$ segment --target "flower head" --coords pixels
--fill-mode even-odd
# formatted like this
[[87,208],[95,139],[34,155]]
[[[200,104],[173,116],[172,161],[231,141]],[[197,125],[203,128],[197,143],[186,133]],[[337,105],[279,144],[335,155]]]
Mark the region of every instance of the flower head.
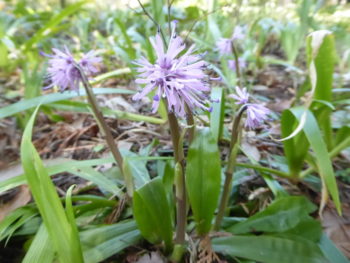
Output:
[[245,36],[243,31],[243,27],[239,26],[236,26],[233,33],[231,39],[233,40],[231,41],[236,40],[242,40],[244,37]]
[[237,100],[236,104],[247,104],[249,100],[249,93],[248,93],[246,88],[242,88],[244,89],[242,91],[237,85],[236,88],[236,94],[233,94],[229,95],[229,97],[234,99]]
[[233,53],[232,52],[232,45],[233,41],[242,39],[244,38],[243,29],[241,26],[236,26],[232,35],[231,38],[220,38],[217,42],[216,44],[219,51],[221,55],[225,55]]
[[212,110],[206,104],[208,97],[206,93],[210,91],[209,87],[205,81],[207,77],[203,70],[207,64],[202,60],[202,56],[193,54],[194,50],[194,44],[182,54],[179,54],[185,50],[185,45],[181,38],[175,32],[176,26],[174,22],[171,37],[167,50],[165,50],[163,41],[159,33],[156,35],[155,39],[150,39],[152,45],[156,52],[157,58],[156,62],[152,64],[144,57],[134,62],[138,67],[139,76],[136,80],[136,84],[144,84],[145,86],[141,91],[133,96],[133,100],[139,100],[153,90],[157,90],[153,100],[152,111],[156,113],[161,98],[166,98],[169,111],[173,112],[180,117],[185,117],[186,113],[185,110],[186,104],[193,112],[197,107],[208,111]]
[[[245,60],[242,58],[238,58],[238,60],[239,68],[242,69],[246,68],[247,64]],[[228,60],[228,67],[234,71],[236,70],[236,64],[235,60]]]
[[268,118],[268,115],[270,112],[271,111],[262,105],[258,104],[247,104],[247,118],[245,123],[245,127],[246,127],[249,129],[254,129],[258,127]]
[[246,120],[245,125],[248,129],[253,129],[258,127],[266,120],[267,120],[269,113],[270,115],[270,110],[264,106],[260,104],[255,104],[249,103],[249,94],[245,87],[242,91],[239,87],[236,87],[236,94],[232,94],[228,96],[237,100],[236,104],[241,104],[245,106],[246,106],[247,116]]
[[47,70],[48,72],[48,76],[51,80],[51,84],[43,89],[51,88],[55,86],[59,87],[61,92],[67,89],[78,91],[79,89],[79,84],[81,80],[81,76],[77,65],[83,69],[86,74],[90,74],[98,72],[94,66],[94,64],[101,62],[101,58],[95,56],[95,52],[91,51],[84,55],[78,63],[74,60],[73,56],[66,46],[64,51],[54,48],[52,50],[54,55],[50,55],[43,53],[42,54],[50,58],[48,62],[49,66]]

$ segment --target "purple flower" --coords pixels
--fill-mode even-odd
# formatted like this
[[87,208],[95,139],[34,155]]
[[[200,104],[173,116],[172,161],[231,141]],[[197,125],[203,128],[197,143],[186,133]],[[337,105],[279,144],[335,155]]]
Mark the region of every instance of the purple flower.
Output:
[[48,89],[57,86],[59,87],[61,92],[68,89],[79,91],[79,84],[81,80],[81,76],[79,71],[75,65],[78,65],[84,70],[85,74],[90,74],[98,72],[94,65],[95,64],[101,62],[101,58],[95,56],[95,51],[90,51],[82,57],[82,58],[78,63],[74,60],[73,56],[66,46],[64,51],[60,51],[59,49],[53,48],[52,50],[54,54],[50,55],[43,53],[42,54],[50,58],[48,62],[49,66],[47,70],[48,72],[48,76],[51,80],[51,84],[43,89]]
[[237,100],[236,104],[247,104],[249,100],[249,93],[248,93],[246,88],[242,88],[244,89],[242,91],[237,85],[236,88],[236,94],[233,94],[229,95],[229,97],[234,99]]
[[[247,64],[246,61],[242,58],[238,58],[238,62],[240,69],[242,69],[246,68]],[[234,71],[236,71],[236,65],[235,60],[229,60],[228,63],[228,67]]]
[[270,110],[268,109],[262,105],[258,104],[246,104],[247,106],[247,118],[245,123],[245,127],[246,127],[249,129],[254,129],[258,127],[268,118],[268,114],[270,114]]
[[228,96],[237,100],[236,104],[241,104],[245,106],[246,106],[247,116],[246,120],[245,125],[248,129],[254,129],[258,127],[267,119],[269,114],[270,114],[270,110],[263,106],[264,105],[248,103],[249,99],[249,94],[245,87],[242,91],[239,87],[236,87],[236,94],[232,94]]
[[216,44],[220,54],[223,55],[231,54],[232,52],[232,45],[233,41],[242,39],[244,38],[243,29],[241,26],[236,26],[232,35],[231,38],[220,38],[217,42],[217,44]]
[[236,26],[234,30],[233,34],[231,38],[233,40],[242,40],[244,37],[245,36],[243,32],[243,27],[240,26]]
[[232,40],[230,39],[224,38],[220,38],[216,44],[220,54],[223,55],[227,54],[231,54],[232,52]]
[[180,117],[186,117],[185,109],[186,105],[193,111],[197,108],[210,111],[210,108],[206,106],[208,99],[207,93],[210,89],[205,81],[208,77],[203,71],[207,64],[202,60],[202,56],[193,54],[194,50],[194,45],[181,55],[179,54],[185,50],[185,45],[180,37],[175,34],[176,23],[173,23],[173,28],[167,51],[165,50],[163,40],[158,32],[155,38],[150,40],[156,52],[157,58],[155,64],[152,64],[144,57],[134,62],[138,66],[137,70],[139,73],[136,83],[145,85],[144,89],[133,96],[133,100],[139,100],[156,88],[156,93],[153,99],[152,109],[153,113],[157,111],[159,104],[161,98],[166,98],[169,111],[173,112]]

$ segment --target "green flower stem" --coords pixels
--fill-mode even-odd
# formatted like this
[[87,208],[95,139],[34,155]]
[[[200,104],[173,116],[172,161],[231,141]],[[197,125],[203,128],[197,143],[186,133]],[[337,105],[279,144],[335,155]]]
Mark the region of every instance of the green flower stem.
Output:
[[112,71],[102,74],[94,78],[91,82],[92,85],[96,84],[104,80],[109,79],[109,78],[118,76],[122,75],[129,74],[131,73],[131,69],[127,67],[126,68],[122,68]]
[[[350,146],[350,137],[347,137],[346,139],[333,148],[331,152],[329,154],[329,158],[331,159],[338,155],[342,150]],[[313,167],[309,167],[309,168],[300,173],[300,178],[303,178],[314,171],[316,169]]]
[[189,131],[188,137],[189,143],[190,144],[192,143],[194,136],[195,130],[195,126],[194,119],[193,115],[191,111],[187,105],[186,103],[186,111],[187,115],[186,119],[187,121],[187,125],[190,126]]
[[86,91],[87,96],[93,112],[99,126],[105,137],[107,143],[114,158],[117,163],[122,174],[124,177],[123,168],[123,158],[113,137],[111,131],[106,122],[103,115],[100,110],[95,96],[92,90],[92,88],[84,72],[80,66],[76,64],[75,66],[79,71],[83,85]]
[[177,218],[176,235],[175,242],[180,245],[184,243],[185,239],[186,218],[187,214],[186,203],[186,191],[184,169],[184,155],[182,145],[179,144],[180,138],[180,128],[176,117],[174,113],[168,111],[168,117],[171,134],[174,151],[175,163],[181,167],[177,168],[181,170],[178,173],[179,175],[176,181],[177,205]]
[[235,167],[238,148],[237,141],[238,143],[240,132],[240,123],[242,116],[244,112],[247,108],[247,106],[242,106],[237,113],[233,124],[231,136],[230,151],[229,150],[228,163],[227,168],[225,174],[225,179],[223,192],[220,200],[219,209],[215,222],[214,229],[217,230],[220,228],[222,219],[223,219],[229,198],[232,183],[234,167]]
[[290,179],[291,177],[288,173],[284,172],[274,169],[266,167],[260,166],[261,165],[256,165],[244,163],[238,163],[237,161],[236,166],[248,168],[251,168],[260,171],[269,173],[274,174],[278,176],[283,178]]
[[239,60],[239,56],[236,48],[232,40],[231,44],[232,50],[234,56],[235,64],[236,73],[237,81],[237,87],[238,85],[241,89],[242,88],[242,84],[240,71]]

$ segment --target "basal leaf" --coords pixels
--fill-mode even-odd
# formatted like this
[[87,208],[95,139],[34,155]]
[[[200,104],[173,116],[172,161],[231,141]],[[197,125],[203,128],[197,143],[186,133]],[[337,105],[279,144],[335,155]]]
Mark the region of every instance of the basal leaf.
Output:
[[270,236],[232,236],[230,237],[226,237],[214,238],[212,241],[214,250],[217,252],[228,255],[232,257],[237,257],[254,260],[264,263],[305,263],[327,263],[327,262],[318,246],[314,243],[308,240],[302,239],[301,238],[297,240]]
[[248,219],[242,222],[236,224],[228,228],[227,231],[236,234],[242,234],[252,232],[267,232],[271,233],[276,232],[283,232],[291,229],[298,225],[302,221],[310,218],[308,214],[316,210],[316,207],[308,200],[304,197],[290,196],[288,197],[282,197],[278,199],[271,204],[265,209],[248,218]]
[[221,165],[219,153],[216,141],[212,136],[210,130],[207,128],[202,130],[198,131],[188,151],[186,171],[186,183],[189,200],[193,213],[196,224],[197,231],[200,235],[208,233],[210,231],[215,210],[217,208],[220,191],[221,173]]
[[134,192],[133,199],[133,206],[134,216],[139,229],[143,237],[152,243],[157,243],[164,241],[167,249],[171,248],[172,244],[172,215],[164,185],[163,186],[162,179],[163,178],[157,177]]

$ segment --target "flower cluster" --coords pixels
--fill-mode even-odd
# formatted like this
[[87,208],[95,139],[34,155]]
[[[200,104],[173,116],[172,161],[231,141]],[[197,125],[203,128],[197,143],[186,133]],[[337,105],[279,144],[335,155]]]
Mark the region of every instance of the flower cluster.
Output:
[[250,129],[254,129],[258,127],[268,118],[268,114],[270,114],[270,110],[265,107],[262,105],[249,103],[249,94],[246,89],[246,88],[241,89],[238,87],[236,87],[236,94],[232,94],[228,96],[236,100],[237,100],[236,104],[246,105],[247,116],[245,124],[245,128],[246,127]]
[[219,51],[221,55],[225,55],[232,54],[232,45],[233,41],[242,39],[244,38],[243,29],[242,27],[238,26],[236,26],[233,33],[231,38],[220,38],[216,44]]
[[185,44],[181,38],[176,34],[176,22],[172,22],[172,31],[167,50],[164,49],[164,44],[159,32],[154,39],[150,39],[152,45],[156,52],[157,58],[156,62],[152,64],[144,57],[134,62],[138,66],[137,70],[139,73],[136,83],[145,85],[141,91],[133,96],[133,100],[139,100],[145,96],[153,90],[157,90],[153,99],[152,111],[156,113],[161,98],[166,98],[167,105],[170,112],[174,112],[179,117],[186,117],[186,105],[192,111],[198,108],[208,111],[212,110],[207,106],[208,100],[208,93],[210,90],[206,82],[207,76],[203,71],[208,64],[202,60],[202,56],[193,54],[194,50],[194,44],[185,52]]
[[48,72],[48,76],[51,80],[51,84],[43,89],[48,89],[57,86],[59,87],[61,92],[67,89],[70,89],[75,91],[79,91],[79,85],[81,80],[81,76],[79,70],[77,66],[81,67],[85,74],[92,74],[98,72],[94,65],[102,61],[102,59],[96,56],[94,51],[90,51],[82,56],[82,58],[78,63],[74,60],[73,56],[66,46],[65,51],[61,51],[57,49],[53,48],[53,55],[42,53],[45,57],[46,56],[50,58],[48,62],[49,65],[47,70]]

